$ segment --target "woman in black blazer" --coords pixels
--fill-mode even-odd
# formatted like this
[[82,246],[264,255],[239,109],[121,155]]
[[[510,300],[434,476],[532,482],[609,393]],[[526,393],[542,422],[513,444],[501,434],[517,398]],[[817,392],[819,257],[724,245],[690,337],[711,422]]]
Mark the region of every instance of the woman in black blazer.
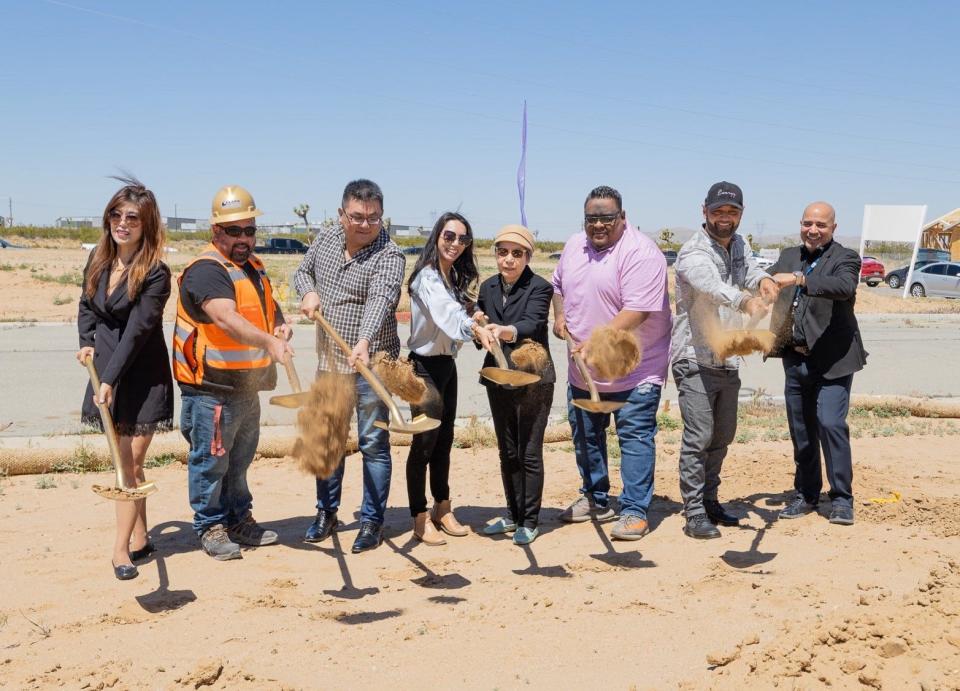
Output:
[[[162,329],[163,310],[171,291],[170,270],[161,260],[164,244],[164,229],[154,194],[135,179],[122,178],[124,185],[108,202],[103,217],[103,233],[86,266],[78,316],[79,342],[78,360],[82,365],[91,355],[101,380],[100,390],[95,393],[89,383],[82,407],[82,423],[104,429],[95,401],[105,402],[110,407],[118,437],[125,486],[135,486],[144,481],[143,463],[154,432],[172,428],[173,396],[169,357]],[[112,562],[115,577],[127,581],[139,575],[133,562],[147,556],[154,550],[147,537],[145,499],[115,502],[117,525]]]
[[[551,283],[533,273],[528,264],[534,250],[534,241],[530,232],[521,225],[507,225],[498,232],[494,244],[499,273],[481,284],[477,305],[491,323],[486,327],[500,340],[508,360],[513,349],[525,339],[531,339],[545,349],[548,359],[540,382],[520,388],[507,388],[482,379],[486,387],[499,449],[501,472],[509,515],[498,519],[484,528],[484,534],[491,535],[514,532],[514,544],[525,545],[536,539],[543,491],[543,440],[553,397],[555,374],[548,343],[548,315],[553,293]],[[484,366],[495,366],[492,354],[485,357]]]

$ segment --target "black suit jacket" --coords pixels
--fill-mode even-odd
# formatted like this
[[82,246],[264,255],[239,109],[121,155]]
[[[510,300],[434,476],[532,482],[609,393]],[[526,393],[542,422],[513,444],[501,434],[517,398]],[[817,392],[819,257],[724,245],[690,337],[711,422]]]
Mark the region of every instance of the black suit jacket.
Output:
[[[807,358],[808,365],[828,379],[835,379],[859,371],[864,367],[868,353],[864,349],[854,308],[861,267],[861,259],[857,253],[833,241],[820,258],[812,272],[806,275],[806,283],[802,291],[807,297],[801,303],[799,313],[802,330],[810,352]],[[772,310],[771,329],[777,336],[777,342],[770,356],[779,357],[792,347],[793,314],[792,305],[795,287],[782,289]],[[801,246],[784,249],[775,264],[768,269],[769,274],[802,270]]]
[[[490,323],[513,326],[517,328],[517,339],[512,343],[502,343],[502,348],[508,360],[513,349],[522,341],[529,338],[543,346],[549,357],[550,351],[548,336],[548,316],[553,293],[553,286],[542,277],[535,275],[528,265],[521,274],[504,305],[501,279],[498,273],[483,282],[479,288],[478,307],[487,316]],[[556,377],[551,357],[548,367],[541,375],[543,383],[555,383]],[[483,366],[496,366],[492,353],[487,353]],[[490,383],[482,377],[480,382],[486,385]]]

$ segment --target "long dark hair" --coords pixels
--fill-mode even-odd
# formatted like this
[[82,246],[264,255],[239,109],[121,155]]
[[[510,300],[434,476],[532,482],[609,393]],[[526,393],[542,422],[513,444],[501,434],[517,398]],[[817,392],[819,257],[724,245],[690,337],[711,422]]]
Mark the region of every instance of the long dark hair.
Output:
[[[450,278],[453,290],[458,300],[462,303],[472,302],[476,300],[476,285],[479,280],[479,271],[471,242],[463,251],[453,265]],[[422,269],[429,266],[440,272],[437,247],[440,235],[447,222],[455,220],[463,224],[469,237],[473,238],[471,225],[464,216],[455,212],[445,212],[436,222],[420,256],[417,261],[409,278],[407,287],[409,292],[416,277]],[[449,277],[443,276],[445,281]]]
[[91,299],[96,292],[102,273],[109,270],[117,255],[117,247],[111,233],[109,216],[112,211],[123,202],[135,204],[138,208],[142,229],[141,245],[133,259],[127,279],[127,292],[130,300],[134,300],[138,294],[147,275],[162,258],[165,239],[165,231],[157,202],[153,193],[130,174],[113,178],[125,185],[115,193],[107,204],[102,219],[103,233],[93,253],[87,273],[87,279],[84,293]]

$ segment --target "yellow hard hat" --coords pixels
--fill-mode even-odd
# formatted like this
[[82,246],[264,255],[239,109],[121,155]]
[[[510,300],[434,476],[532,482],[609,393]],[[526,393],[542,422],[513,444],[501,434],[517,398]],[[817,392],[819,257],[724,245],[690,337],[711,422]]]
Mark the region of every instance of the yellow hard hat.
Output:
[[253,198],[247,190],[237,185],[228,185],[221,188],[214,197],[212,204],[212,215],[210,219],[210,224],[219,224],[253,218],[262,215],[262,211],[258,210]]

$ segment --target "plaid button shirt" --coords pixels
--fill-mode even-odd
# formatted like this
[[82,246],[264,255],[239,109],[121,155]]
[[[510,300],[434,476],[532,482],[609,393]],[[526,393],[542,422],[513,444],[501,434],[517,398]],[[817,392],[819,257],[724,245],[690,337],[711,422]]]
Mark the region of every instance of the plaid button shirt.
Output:
[[[295,273],[294,282],[299,298],[310,292],[318,292],[323,315],[349,345],[353,346],[362,338],[368,338],[370,354],[384,350],[393,357],[398,357],[400,348],[395,311],[399,300],[405,267],[405,257],[383,228],[371,244],[356,252],[349,260],[345,258],[345,235],[342,226],[318,234]],[[318,324],[317,329],[317,348],[320,370],[352,373],[345,356],[337,345]]]

